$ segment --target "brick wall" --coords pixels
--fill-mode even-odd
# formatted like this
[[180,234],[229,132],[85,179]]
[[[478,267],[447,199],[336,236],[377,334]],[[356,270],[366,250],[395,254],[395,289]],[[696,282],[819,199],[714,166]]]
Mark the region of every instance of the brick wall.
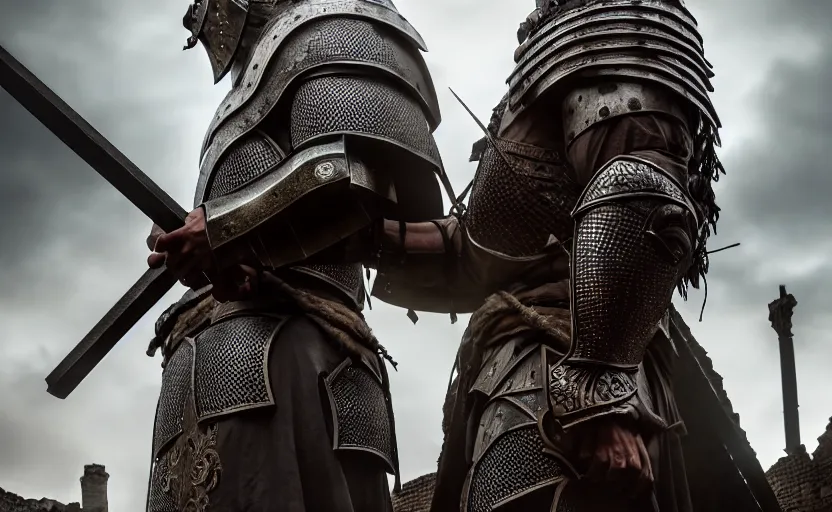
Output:
[[819,446],[811,456],[803,449],[798,452],[779,459],[769,470],[766,475],[784,512],[832,512],[832,417],[827,427],[825,433],[818,438]]

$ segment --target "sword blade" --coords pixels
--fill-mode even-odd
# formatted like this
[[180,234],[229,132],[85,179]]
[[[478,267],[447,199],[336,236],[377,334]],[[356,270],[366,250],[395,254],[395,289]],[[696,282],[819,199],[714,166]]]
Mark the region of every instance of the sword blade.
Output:
[[[0,46],[0,85],[47,128],[154,222],[168,232],[183,226],[186,212],[132,162],[32,73]],[[165,269],[147,271],[60,363],[46,379],[49,393],[61,399],[66,398],[115,345],[176,283],[176,279]]]

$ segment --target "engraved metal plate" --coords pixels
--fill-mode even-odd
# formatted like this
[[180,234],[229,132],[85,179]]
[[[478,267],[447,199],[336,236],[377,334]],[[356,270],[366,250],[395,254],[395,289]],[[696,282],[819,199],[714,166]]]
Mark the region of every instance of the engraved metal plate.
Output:
[[393,427],[388,407],[388,398],[378,377],[361,365],[352,363],[348,360],[325,379],[332,406],[334,431],[333,445],[336,450],[360,450],[375,454],[381,458],[390,474],[395,474],[394,457],[394,442]]
[[153,449],[154,456],[158,456],[163,447],[182,431],[184,410],[189,393],[191,394],[194,363],[194,354],[193,341],[186,337],[174,353],[163,371],[161,388],[154,426]]

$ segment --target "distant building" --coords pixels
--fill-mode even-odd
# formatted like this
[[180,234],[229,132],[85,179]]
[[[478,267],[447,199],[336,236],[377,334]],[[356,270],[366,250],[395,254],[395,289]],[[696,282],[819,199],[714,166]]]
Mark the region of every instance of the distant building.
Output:
[[766,475],[784,512],[832,512],[832,417],[826,429],[825,433],[818,438],[819,444],[811,456],[806,452],[805,447],[801,445],[799,450],[780,459],[767,471]]
[[45,498],[38,500],[26,499],[0,488],[0,512],[108,512],[107,491],[107,482],[109,477],[103,465],[92,464],[84,466],[84,474],[81,478],[82,504],[77,503],[63,504],[53,500]]

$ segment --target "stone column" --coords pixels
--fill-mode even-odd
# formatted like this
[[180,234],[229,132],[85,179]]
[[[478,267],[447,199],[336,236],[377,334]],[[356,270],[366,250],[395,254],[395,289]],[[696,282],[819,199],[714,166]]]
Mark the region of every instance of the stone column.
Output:
[[84,474],[81,478],[82,496],[82,506],[83,512],[108,512],[107,489],[107,483],[109,476],[103,465],[92,464],[84,466]]
[[805,447],[801,445],[800,439],[797,385],[792,327],[792,317],[797,301],[793,295],[787,293],[785,285],[780,285],[780,298],[769,304],[769,319],[779,339],[784,413],[784,423],[786,442],[786,454],[805,452]]

